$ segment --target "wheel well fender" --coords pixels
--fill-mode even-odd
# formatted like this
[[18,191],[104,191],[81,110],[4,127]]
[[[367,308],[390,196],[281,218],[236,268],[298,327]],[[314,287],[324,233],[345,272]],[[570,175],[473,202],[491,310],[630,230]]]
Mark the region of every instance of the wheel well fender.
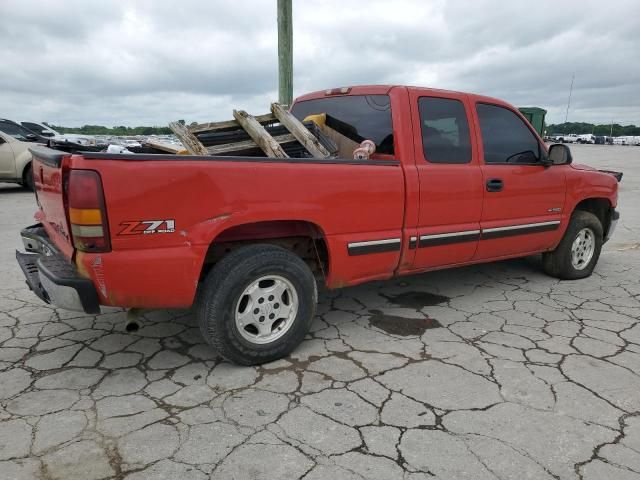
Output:
[[233,250],[248,244],[265,243],[276,245],[291,251],[301,257],[309,266],[316,276],[326,278],[328,274],[330,261],[329,248],[325,233],[320,226],[312,222],[300,220],[270,220],[235,225],[221,231],[212,240],[205,255],[201,275],[202,279],[214,264]]
[[602,226],[604,235],[606,236],[611,220],[611,203],[609,199],[605,198],[588,198],[582,200],[575,205],[574,211],[578,210],[593,213],[599,220]]

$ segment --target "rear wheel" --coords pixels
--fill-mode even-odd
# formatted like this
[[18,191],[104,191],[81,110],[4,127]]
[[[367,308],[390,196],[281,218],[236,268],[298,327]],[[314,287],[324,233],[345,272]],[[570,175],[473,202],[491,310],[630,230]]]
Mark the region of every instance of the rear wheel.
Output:
[[308,266],[297,256],[281,247],[270,245],[250,245],[231,252],[218,263],[208,274],[199,292],[197,310],[198,322],[203,336],[223,357],[236,363],[247,365],[269,362],[287,355],[301,342],[308,331],[314,315],[317,299],[317,290],[314,276]]
[[597,216],[592,213],[578,210],[573,213],[568,227],[562,240],[554,251],[543,254],[543,267],[546,273],[557,278],[570,280],[584,278],[591,275],[599,258],[603,242],[603,228]]

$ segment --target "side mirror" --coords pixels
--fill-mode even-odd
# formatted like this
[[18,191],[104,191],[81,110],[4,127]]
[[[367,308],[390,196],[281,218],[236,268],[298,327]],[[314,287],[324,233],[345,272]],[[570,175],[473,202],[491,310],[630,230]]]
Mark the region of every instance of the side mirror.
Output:
[[550,147],[548,155],[549,161],[552,165],[564,165],[572,163],[572,156],[569,147],[564,144],[554,144]]

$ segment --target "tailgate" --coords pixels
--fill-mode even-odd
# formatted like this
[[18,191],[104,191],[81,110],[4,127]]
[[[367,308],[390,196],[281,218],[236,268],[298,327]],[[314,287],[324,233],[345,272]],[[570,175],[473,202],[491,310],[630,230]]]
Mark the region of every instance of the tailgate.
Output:
[[33,158],[33,164],[34,186],[39,207],[39,211],[35,215],[36,219],[41,222],[50,238],[65,257],[71,259],[74,250],[71,238],[66,207],[65,209],[66,200],[64,190],[64,181],[66,165],[71,154],[45,147],[30,147]]

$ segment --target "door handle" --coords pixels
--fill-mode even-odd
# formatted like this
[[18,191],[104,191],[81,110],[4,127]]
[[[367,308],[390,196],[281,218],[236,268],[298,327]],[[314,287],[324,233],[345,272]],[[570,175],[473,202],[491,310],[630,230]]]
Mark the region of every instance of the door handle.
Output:
[[502,179],[489,179],[486,183],[486,190],[489,192],[497,192],[502,191],[504,185]]

